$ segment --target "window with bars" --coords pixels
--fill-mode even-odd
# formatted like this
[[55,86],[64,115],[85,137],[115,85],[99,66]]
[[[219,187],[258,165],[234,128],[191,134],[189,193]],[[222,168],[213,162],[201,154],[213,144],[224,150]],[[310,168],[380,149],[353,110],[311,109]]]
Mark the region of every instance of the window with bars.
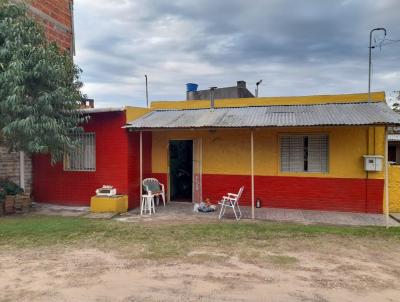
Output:
[[328,172],[328,135],[284,135],[280,137],[281,171],[284,172]]
[[75,149],[64,156],[64,171],[96,171],[96,138],[95,133],[81,133],[76,135],[78,143]]

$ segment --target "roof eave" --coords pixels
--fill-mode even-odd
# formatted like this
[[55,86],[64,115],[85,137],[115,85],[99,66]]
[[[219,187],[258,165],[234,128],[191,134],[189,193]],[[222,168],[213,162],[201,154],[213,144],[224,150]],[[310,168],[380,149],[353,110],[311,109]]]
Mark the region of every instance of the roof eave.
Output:
[[400,123],[373,123],[371,124],[327,124],[305,125],[279,125],[257,126],[240,126],[236,127],[232,126],[219,126],[217,127],[213,126],[191,127],[137,127],[129,125],[129,124],[122,127],[132,131],[141,131],[162,130],[197,130],[195,129],[204,130],[231,129],[252,129],[259,128],[257,129],[266,128],[296,128],[303,127],[301,128],[320,127],[355,127],[378,126],[400,126]]

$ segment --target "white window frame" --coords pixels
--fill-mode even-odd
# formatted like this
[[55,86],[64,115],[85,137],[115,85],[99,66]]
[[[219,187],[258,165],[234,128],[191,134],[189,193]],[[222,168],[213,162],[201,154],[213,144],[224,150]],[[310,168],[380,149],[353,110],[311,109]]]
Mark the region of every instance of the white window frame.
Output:
[[[330,165],[329,163],[330,153],[329,151],[330,147],[330,139],[328,133],[285,133],[279,135],[279,151],[278,149],[279,155],[279,169],[280,173],[296,173],[319,174],[325,174],[329,173],[329,169]],[[303,169],[293,170],[284,170],[282,166],[283,165],[282,156],[283,158],[282,151],[282,139],[286,137],[303,137],[301,138],[308,137],[308,138],[313,137],[326,137],[327,142],[326,145],[326,169],[322,169],[318,170],[310,171],[310,166],[308,161],[308,164],[307,170],[306,171],[303,164]],[[308,159],[309,161],[309,149],[308,151]],[[304,152],[303,155],[297,155],[300,156],[304,156]]]
[[78,162],[78,163],[71,167],[72,160],[71,162],[71,154],[67,153],[64,155],[64,159],[63,164],[64,171],[71,172],[77,171],[80,172],[96,172],[96,134],[92,132],[84,132],[82,133],[76,134],[76,139],[79,140],[84,138],[85,140],[87,139],[91,144],[91,151],[89,146],[85,146],[78,144],[75,150],[72,150],[73,156],[78,156],[79,158],[74,160]]

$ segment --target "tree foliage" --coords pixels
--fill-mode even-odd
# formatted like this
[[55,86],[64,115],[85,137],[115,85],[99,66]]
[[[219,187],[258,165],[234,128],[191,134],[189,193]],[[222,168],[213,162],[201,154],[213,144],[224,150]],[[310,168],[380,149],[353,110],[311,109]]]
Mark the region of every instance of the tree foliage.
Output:
[[400,91],[396,91],[394,92],[398,95],[394,98],[396,99],[394,103],[392,104],[392,108],[395,112],[400,113]]
[[53,162],[61,159],[65,151],[75,146],[74,133],[82,130],[80,125],[86,120],[78,109],[82,98],[80,90],[82,84],[79,80],[81,70],[73,63],[71,55],[61,50],[55,43],[47,43],[43,28],[28,15],[25,5],[13,4],[6,0],[0,0],[0,133],[6,145],[13,151],[24,151],[28,153],[48,153],[52,155]]

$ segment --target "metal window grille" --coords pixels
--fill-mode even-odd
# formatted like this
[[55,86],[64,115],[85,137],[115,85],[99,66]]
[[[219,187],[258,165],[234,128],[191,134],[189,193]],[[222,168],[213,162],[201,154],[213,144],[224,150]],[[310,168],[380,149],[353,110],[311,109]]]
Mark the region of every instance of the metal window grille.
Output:
[[281,169],[282,172],[328,172],[328,135],[285,135],[280,138]]
[[79,133],[81,134],[76,134],[77,144],[74,150],[65,155],[64,160],[64,171],[96,171],[96,138],[95,133]]

